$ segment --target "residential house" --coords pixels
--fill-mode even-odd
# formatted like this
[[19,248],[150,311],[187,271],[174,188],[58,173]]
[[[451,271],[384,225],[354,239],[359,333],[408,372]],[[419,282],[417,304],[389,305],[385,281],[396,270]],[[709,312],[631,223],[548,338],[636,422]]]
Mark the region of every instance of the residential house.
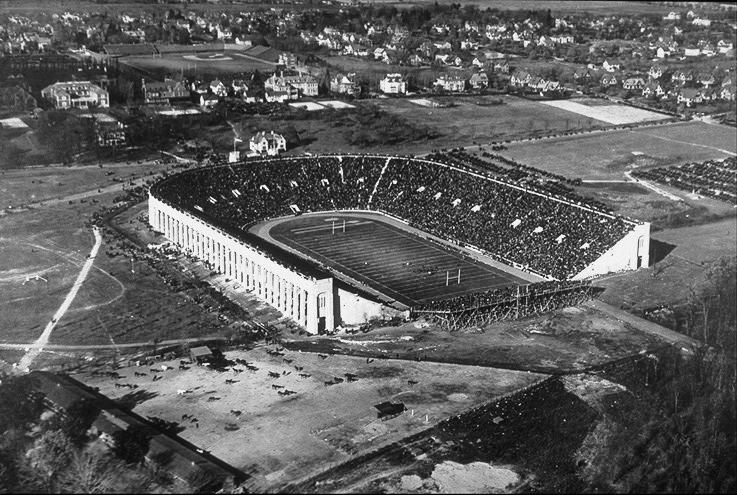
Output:
[[99,147],[109,147],[124,146],[126,142],[125,125],[110,115],[101,113],[88,114],[80,115],[80,117],[94,119],[94,131]]
[[475,41],[469,40],[462,40],[460,46],[461,50],[477,50],[479,47],[479,43]]
[[227,87],[218,79],[212,80],[209,85],[209,88],[212,93],[219,97],[223,97],[227,96]]
[[645,85],[645,81],[640,77],[631,77],[633,78],[628,78],[624,80],[623,85],[624,90],[641,90]]
[[493,68],[494,72],[507,73],[509,72],[510,68],[509,63],[505,60],[501,61],[499,61],[495,62]]
[[487,74],[484,72],[477,72],[472,75],[469,80],[470,86],[475,89],[480,89],[488,87],[489,81]]
[[145,104],[171,104],[177,101],[182,101],[190,99],[190,92],[186,85],[181,81],[177,81],[172,79],[167,78],[162,82],[155,81],[149,82],[142,78],[142,89],[144,97]]
[[55,108],[60,109],[79,108],[86,109],[92,107],[105,108],[109,107],[109,96],[108,92],[88,81],[71,81],[67,82],[57,82],[45,88],[40,92],[42,96],[53,104]]
[[665,20],[673,21],[676,20],[680,20],[681,18],[681,14],[676,12],[668,12],[670,13],[662,18]]
[[700,18],[694,18],[692,21],[692,25],[697,26],[705,27],[709,27],[711,25],[711,21],[710,19]]
[[655,80],[659,79],[662,75],[663,71],[661,67],[656,65],[652,65],[648,71],[648,75],[651,79]]
[[236,97],[246,98],[249,88],[247,84],[244,80],[238,79],[234,79],[236,80],[231,81],[231,88]]
[[667,93],[658,82],[654,82],[650,81],[642,89],[642,97],[652,97],[660,98]]
[[617,78],[615,74],[604,74],[601,79],[601,86],[606,87],[604,88],[614,86],[618,84],[618,82]]
[[581,84],[590,81],[592,78],[592,73],[590,69],[586,68],[577,69],[574,73],[574,79],[577,83]]
[[734,48],[733,43],[734,42],[723,40],[725,39],[722,39],[718,41],[717,46],[718,53],[725,54]]
[[689,57],[695,57],[700,55],[702,51],[698,48],[691,47],[687,47],[685,48],[684,49],[684,56]]
[[697,80],[699,84],[700,84],[705,88],[709,88],[715,84],[715,79],[713,74],[709,73],[702,73],[697,76]]
[[620,65],[618,64],[611,64],[606,60],[602,63],[602,68],[606,71],[611,73],[616,71],[620,69]]
[[318,83],[317,79],[305,72],[296,72],[292,71],[286,72],[282,71],[278,74],[274,74],[265,81],[264,85],[265,89],[271,90],[273,92],[289,93],[289,87],[295,88],[298,92],[299,96],[318,96]]
[[214,107],[218,103],[219,99],[217,95],[210,93],[200,94],[199,99],[199,104],[202,109],[210,109]]
[[451,54],[435,54],[435,60],[447,65],[462,66],[462,59],[458,56]]
[[267,132],[262,131],[259,132],[251,138],[249,144],[250,150],[256,153],[269,156],[276,156],[282,151],[286,151],[286,140],[283,136],[272,131]]
[[465,80],[463,76],[452,74],[441,74],[438,78],[434,84],[434,86],[439,87],[446,91],[451,92],[461,92],[465,90]]
[[522,70],[516,70],[512,75],[510,80],[510,84],[515,87],[524,87],[528,85],[533,77],[527,72]]
[[735,97],[737,90],[735,85],[728,86],[723,86],[720,91],[719,95],[722,100],[729,101],[735,101]]
[[377,60],[381,60],[385,58],[387,53],[385,48],[381,47],[377,47],[373,52],[374,59]]
[[346,55],[350,55],[360,57],[365,57],[369,55],[369,50],[366,46],[356,43],[351,43],[344,46],[342,54]]
[[674,72],[671,77],[671,82],[683,85],[692,81],[693,79],[693,72],[689,70],[685,71],[680,70]]
[[393,73],[391,74],[387,74],[380,82],[379,87],[382,92],[388,94],[406,94],[406,83],[403,79],[402,75],[397,73]]
[[429,62],[418,54],[413,54],[408,57],[407,62],[409,65],[414,66],[419,66],[424,65]]
[[687,107],[691,107],[692,105],[702,103],[703,97],[702,90],[698,88],[682,88],[679,93],[677,100],[679,104],[684,103]]
[[657,48],[656,53],[656,57],[662,59],[667,57],[671,55],[671,51],[661,46]]
[[356,95],[360,92],[360,88],[356,80],[356,73],[350,73],[348,74],[337,74],[330,82],[330,89],[332,93],[351,95]]
[[267,88],[264,92],[265,100],[268,102],[274,102],[283,103],[292,100],[297,100],[299,97],[299,93],[297,89],[291,86],[287,86],[280,89],[271,89]]
[[0,87],[0,112],[9,111],[14,112],[26,112],[33,111],[37,106],[37,101],[25,87],[14,85],[12,86],[8,86]]

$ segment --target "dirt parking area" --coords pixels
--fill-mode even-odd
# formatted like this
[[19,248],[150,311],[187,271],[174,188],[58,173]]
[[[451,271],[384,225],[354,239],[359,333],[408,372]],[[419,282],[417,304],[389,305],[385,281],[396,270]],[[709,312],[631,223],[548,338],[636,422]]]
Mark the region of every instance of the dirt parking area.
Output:
[[[179,370],[179,361],[157,362],[155,368],[170,366],[175,369],[154,373],[149,366],[119,369],[120,379],[96,376],[88,372],[77,377],[112,398],[135,404],[134,411],[144,416],[153,416],[181,424],[181,436],[254,477],[253,487],[266,489],[319,472],[336,463],[428,428],[451,416],[542,380],[546,375],[471,366],[378,359],[282,350],[283,356],[270,355],[264,346],[246,351],[227,351],[225,358],[246,360],[251,369],[240,363],[221,371],[194,365],[186,370]],[[379,420],[374,405],[386,401],[403,402],[408,410],[394,419]],[[123,383],[138,386],[133,390],[121,387]],[[346,373],[355,374],[355,381],[349,381]],[[329,385],[336,377],[343,382]],[[283,396],[286,390],[297,393]],[[153,382],[154,375],[163,377]]]

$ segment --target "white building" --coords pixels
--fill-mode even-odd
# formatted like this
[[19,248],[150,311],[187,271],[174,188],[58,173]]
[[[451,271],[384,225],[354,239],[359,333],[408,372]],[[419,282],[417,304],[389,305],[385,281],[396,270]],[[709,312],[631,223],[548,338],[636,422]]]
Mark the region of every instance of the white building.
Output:
[[47,87],[42,90],[41,94],[44,98],[53,103],[55,108],[60,109],[79,108],[83,109],[94,108],[109,108],[109,96],[108,92],[89,81],[70,81],[68,82],[58,82]]
[[250,139],[250,150],[256,153],[269,156],[273,156],[277,155],[282,151],[286,151],[286,141],[284,137],[271,131],[267,132],[261,131]]
[[304,72],[290,73],[281,72],[279,75],[275,74],[266,80],[264,84],[265,90],[269,90],[274,93],[289,93],[290,87],[298,91],[300,96],[318,96],[318,82],[316,78]]
[[387,74],[380,82],[379,88],[383,93],[390,94],[406,94],[406,83],[403,79],[402,75],[397,73]]
[[451,92],[461,92],[465,90],[465,80],[463,76],[451,74],[443,74],[435,81],[434,85],[441,88],[446,91]]

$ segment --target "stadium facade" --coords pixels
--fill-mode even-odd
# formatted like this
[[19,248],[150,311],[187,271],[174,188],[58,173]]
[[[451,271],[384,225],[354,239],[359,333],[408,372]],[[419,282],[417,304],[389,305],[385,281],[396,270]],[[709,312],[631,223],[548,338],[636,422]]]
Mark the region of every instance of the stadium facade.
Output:
[[[359,290],[353,291],[337,281],[330,270],[277,247],[249,232],[250,227],[268,218],[276,218],[299,212],[368,210],[409,221],[415,228],[424,229],[416,220],[404,219],[398,210],[391,209],[402,195],[396,193],[400,176],[423,168],[452,176],[457,180],[491,181],[501,194],[511,193],[553,209],[550,218],[562,225],[584,217],[592,242],[562,249],[568,239],[551,231],[539,248],[552,250],[557,259],[564,255],[581,258],[567,265],[572,272],[545,275],[539,267],[503,256],[451,235],[446,237],[453,242],[549,280],[582,280],[604,274],[649,266],[650,225],[623,218],[534,190],[438,162],[415,158],[360,155],[326,155],[315,157],[289,157],[216,167],[192,169],[166,178],[154,185],[149,192],[149,224],[185,252],[207,263],[215,270],[229,277],[311,333],[334,330],[336,326],[362,323],[370,318],[409,313],[389,299],[367,297]],[[513,236],[524,236],[514,242],[540,238],[542,226],[524,233],[519,220],[502,226]],[[424,176],[411,186],[416,196],[433,191],[415,185],[425,180]],[[436,208],[441,194],[425,198],[427,208]],[[460,192],[451,190],[444,199],[457,198],[450,204],[458,208]],[[516,215],[524,219],[527,212],[520,212],[500,221],[507,222]],[[607,232],[590,234],[600,224]],[[480,204],[469,210],[478,214]],[[433,188],[443,181],[436,177]],[[489,219],[504,217],[492,213]]]

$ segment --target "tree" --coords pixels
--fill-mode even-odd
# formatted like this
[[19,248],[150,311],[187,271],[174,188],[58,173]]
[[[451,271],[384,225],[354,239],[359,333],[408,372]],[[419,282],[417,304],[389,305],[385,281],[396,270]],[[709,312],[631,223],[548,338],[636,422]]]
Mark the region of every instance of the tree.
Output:
[[113,450],[117,456],[126,462],[131,463],[138,463],[142,461],[149,448],[149,437],[145,430],[141,427],[131,426],[124,430],[117,430],[112,436],[115,443]]
[[77,452],[71,458],[69,465],[59,477],[59,485],[62,490],[71,493],[108,493],[115,490],[114,483],[117,473],[124,468],[120,463],[105,456],[96,455],[89,452]]
[[35,447],[28,452],[31,465],[41,473],[49,483],[53,483],[54,480],[59,471],[67,466],[75,450],[73,443],[65,433],[59,430],[54,430],[43,433],[36,442]]

